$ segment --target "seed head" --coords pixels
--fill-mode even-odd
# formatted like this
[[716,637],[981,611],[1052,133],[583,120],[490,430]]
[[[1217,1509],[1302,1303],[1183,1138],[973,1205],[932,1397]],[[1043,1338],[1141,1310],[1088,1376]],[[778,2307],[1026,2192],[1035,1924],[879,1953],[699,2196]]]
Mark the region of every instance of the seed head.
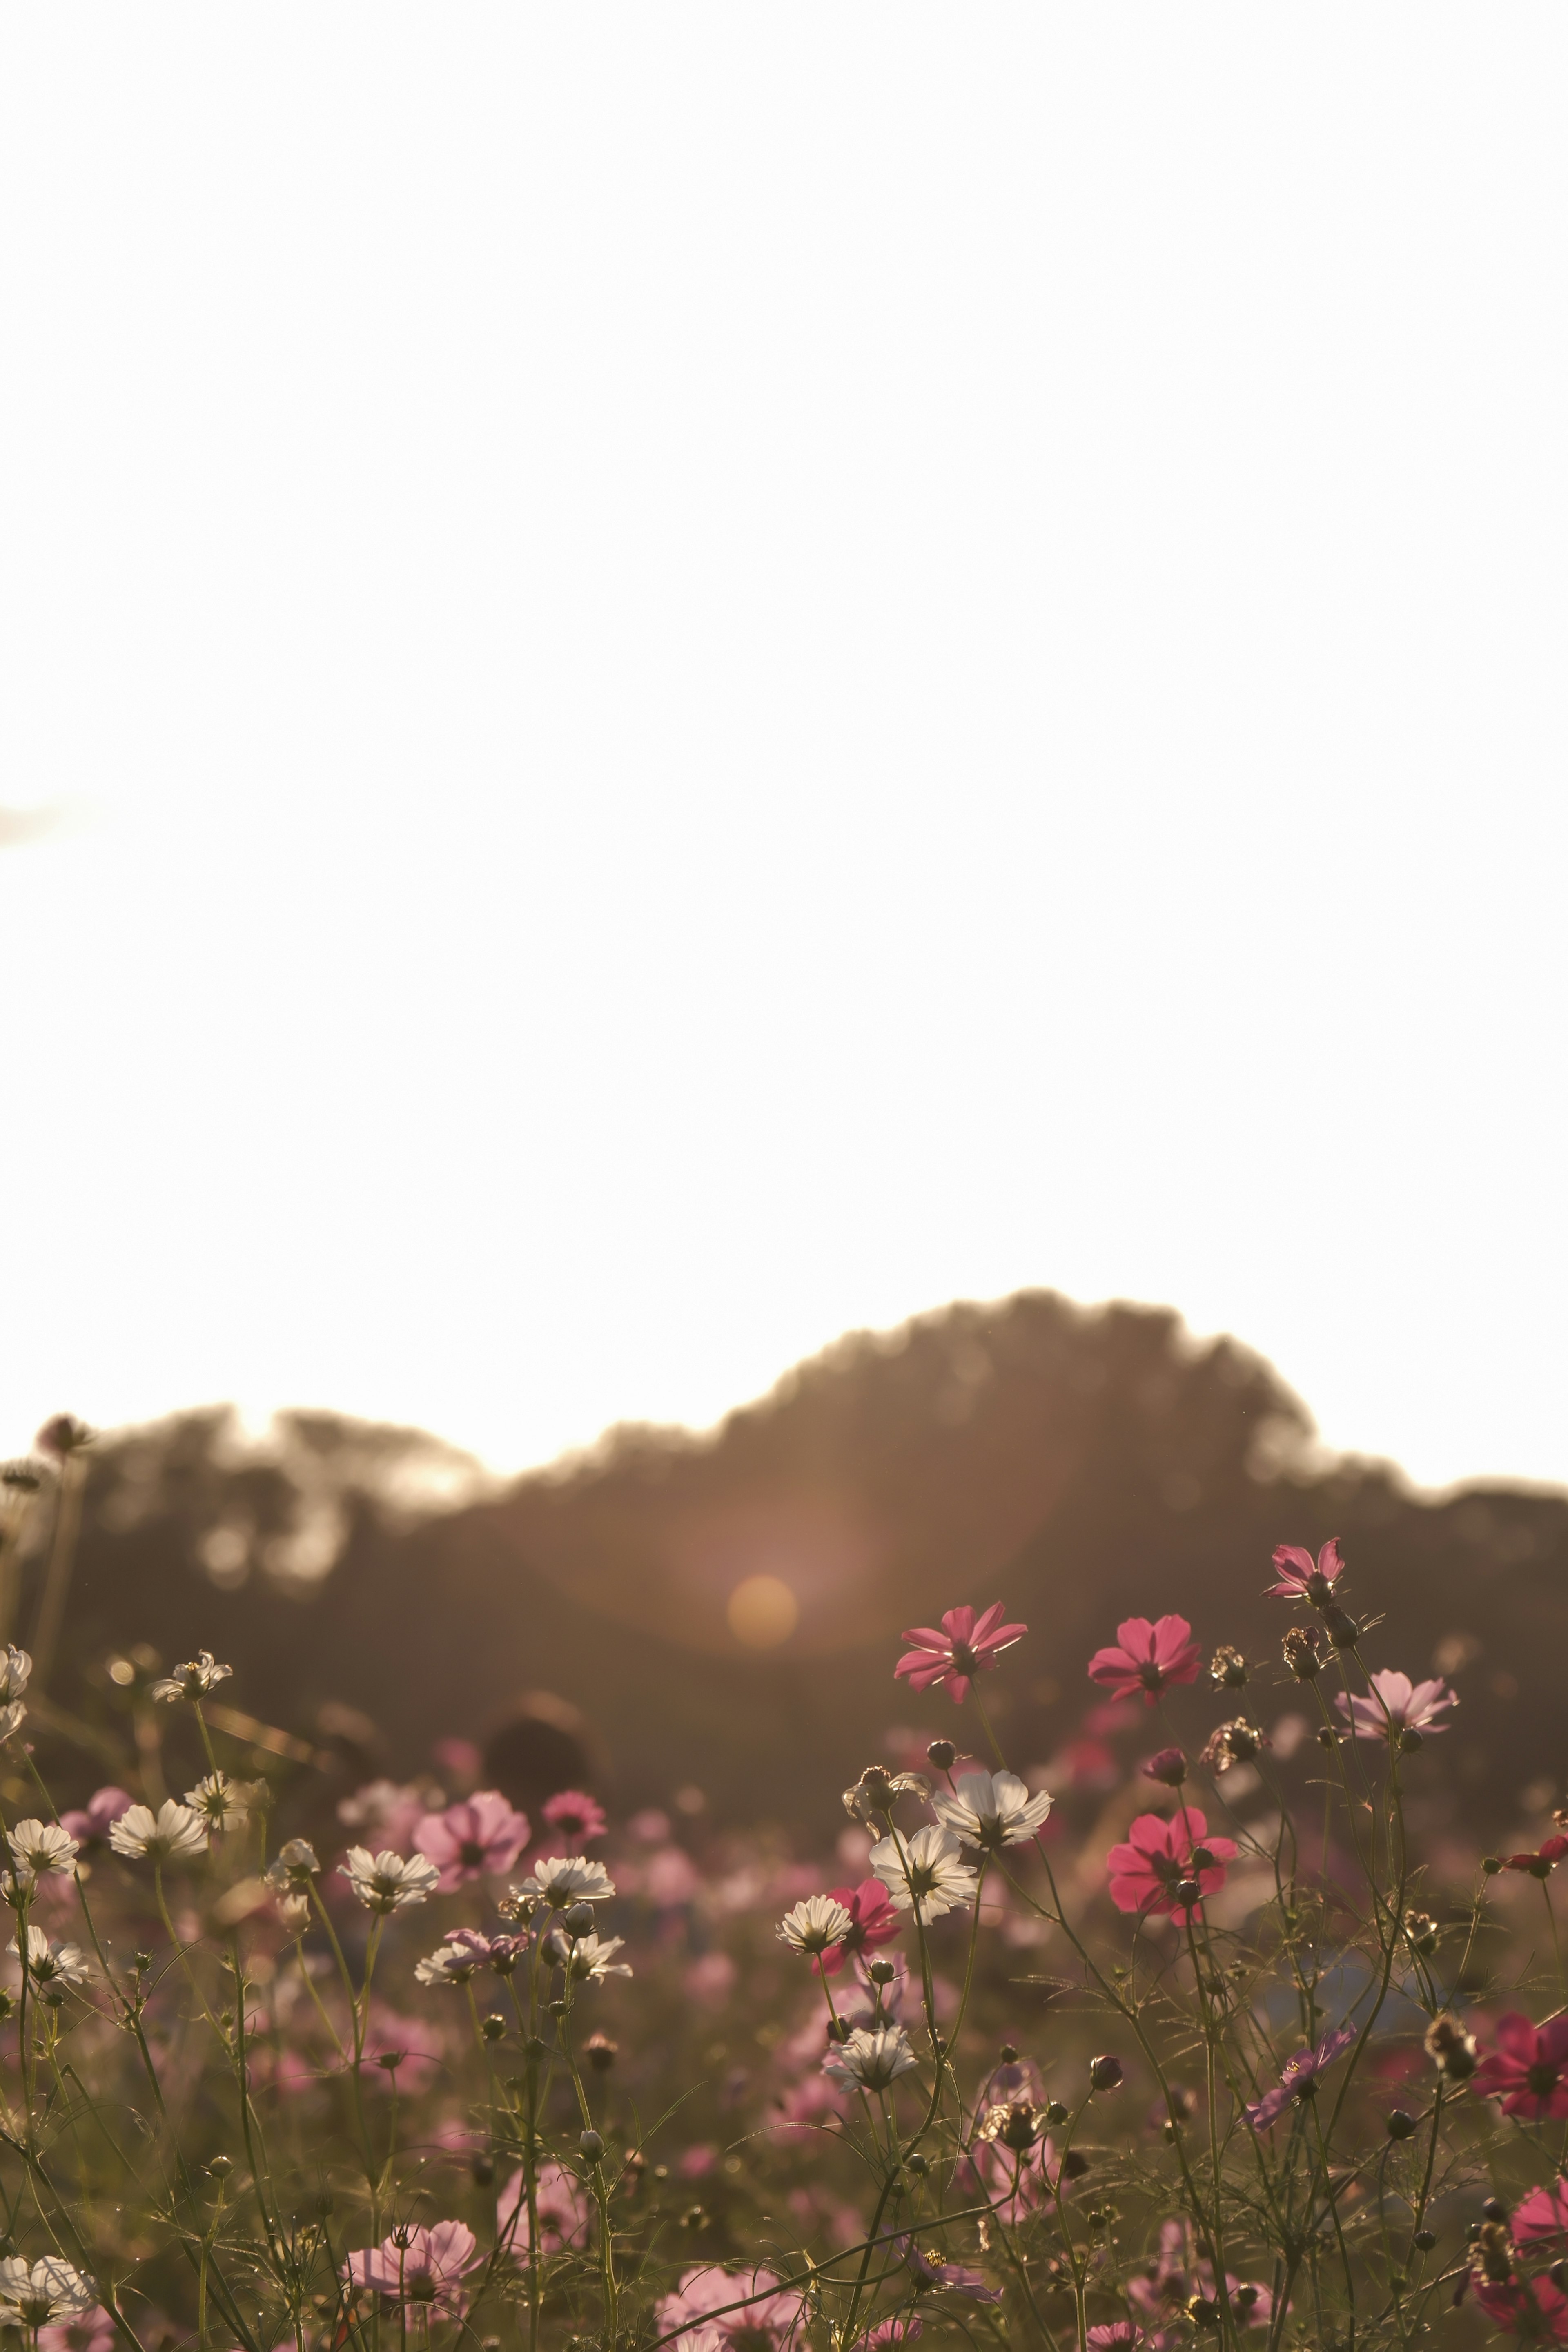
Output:
[[1285,1664],[1299,1680],[1309,1681],[1316,1678],[1326,1661],[1322,1652],[1320,1629],[1314,1626],[1291,1628],[1283,1637],[1282,1653]]
[[1232,1645],[1222,1643],[1217,1647],[1208,1669],[1210,1678],[1218,1687],[1239,1688],[1245,1686],[1249,1679],[1247,1664],[1243,1654]]

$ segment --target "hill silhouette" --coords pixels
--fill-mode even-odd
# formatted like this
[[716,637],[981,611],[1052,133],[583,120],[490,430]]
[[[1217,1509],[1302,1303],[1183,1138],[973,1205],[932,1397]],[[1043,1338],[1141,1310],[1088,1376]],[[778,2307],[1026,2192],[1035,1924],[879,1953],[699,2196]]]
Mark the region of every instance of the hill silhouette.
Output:
[[[1124,1305],[1086,1311],[1051,1293],[1027,1292],[991,1306],[958,1305],[887,1333],[849,1336],[705,1436],[653,1428],[618,1428],[587,1454],[496,1489],[419,1432],[371,1429],[325,1413],[284,1415],[271,1450],[246,1449],[223,1410],[183,1415],[95,1448],[57,1698],[111,1743],[126,1737],[106,1661],[141,1643],[168,1659],[204,1643],[236,1663],[235,1705],[296,1736],[329,1786],[373,1767],[413,1771],[444,1733],[489,1742],[521,1795],[580,1770],[622,1805],[703,1801],[717,1820],[821,1823],[823,1807],[899,1727],[952,1729],[948,1701],[914,1698],[890,1678],[899,1630],[959,1601],[1001,1600],[1032,1629],[1022,1664],[995,1683],[1013,1758],[1042,1766],[1069,1742],[1093,1697],[1083,1666],[1122,1615],[1180,1609],[1207,1647],[1229,1641],[1263,1664],[1249,1705],[1265,1716],[1295,1702],[1276,1662],[1289,1612],[1260,1596],[1273,1544],[1342,1539],[1358,1608],[1387,1616],[1364,1644],[1370,1664],[1453,1672],[1464,1703],[1431,1790],[1487,1837],[1563,1789],[1562,1670],[1568,1653],[1568,1497],[1489,1485],[1436,1499],[1413,1494],[1390,1465],[1322,1456],[1306,1410],[1260,1359],[1230,1339],[1197,1346],[1171,1311]],[[726,1616],[735,1585],[759,1575],[789,1587],[800,1622],[776,1650],[745,1648]]]

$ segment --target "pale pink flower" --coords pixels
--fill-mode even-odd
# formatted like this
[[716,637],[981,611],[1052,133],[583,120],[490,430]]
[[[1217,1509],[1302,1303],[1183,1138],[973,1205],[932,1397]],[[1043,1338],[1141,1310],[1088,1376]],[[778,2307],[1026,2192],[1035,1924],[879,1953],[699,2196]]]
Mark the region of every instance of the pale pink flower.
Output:
[[674,1908],[689,1903],[695,1896],[701,1883],[699,1874],[688,1855],[679,1846],[670,1845],[653,1854],[643,1868],[640,1889],[644,1897],[660,1908]]
[[1256,2131],[1270,2128],[1290,2103],[1301,2096],[1308,2084],[1354,2044],[1359,2030],[1349,2021],[1322,2037],[1313,2048],[1301,2050],[1283,2065],[1281,2081],[1246,2108],[1248,2118]]
[[1271,1561],[1280,1580],[1267,1590],[1267,1596],[1305,1601],[1320,1609],[1327,1604],[1344,1566],[1338,1549],[1337,1538],[1331,1538],[1319,1550],[1315,1562],[1311,1552],[1300,1547],[1286,1545],[1276,1547]]
[[1515,2244],[1568,2235],[1568,2177],[1563,2177],[1549,2187],[1537,2187],[1529,2192],[1515,2210],[1511,2221],[1511,2235]]
[[1108,1645],[1096,1652],[1089,1663],[1088,1675],[1119,1699],[1142,1692],[1147,1706],[1153,1706],[1161,1691],[1170,1684],[1190,1684],[1197,1679],[1202,1662],[1202,1652],[1191,1637],[1190,1622],[1178,1615],[1167,1614],[1154,1622],[1143,1617],[1130,1618],[1117,1625],[1118,1645]]
[[96,1790],[85,1808],[68,1810],[60,1815],[61,1825],[85,1853],[99,1851],[107,1845],[111,1826],[135,1801],[129,1793],[112,1785]]
[[[412,2020],[373,2004],[366,2027],[361,2080],[369,2085],[379,2082],[390,2084],[395,2070],[399,2092],[404,2095],[424,2089],[434,2078],[445,2061],[444,2040],[437,2024],[426,2020]],[[381,2060],[395,2057],[399,2062],[394,2071],[382,2067]]]
[[923,2251],[912,2237],[906,2236],[895,2242],[905,2263],[915,2277],[916,2291],[946,2291],[976,2301],[1000,2304],[1004,2299],[1003,2291],[988,2285],[981,2273],[945,2259],[941,2252]]
[[440,1813],[426,1813],[415,1827],[417,1845],[440,1870],[439,1890],[448,1893],[486,1874],[498,1874],[508,1871],[528,1843],[529,1823],[498,1791],[486,1790],[454,1804]]
[[548,1799],[541,1811],[547,1826],[551,1852],[580,1853],[588,1843],[604,1836],[608,1822],[601,1806],[591,1796],[577,1790],[563,1790]]
[[480,2259],[473,2231],[461,2221],[448,2220],[431,2228],[413,2227],[390,2234],[378,2248],[350,2253],[344,2272],[351,2286],[369,2289],[396,2304],[413,2304],[454,2314],[462,2308],[461,2277]]
[[945,1612],[940,1629],[923,1627],[904,1629],[901,1638],[912,1646],[894,1666],[895,1678],[906,1677],[917,1692],[946,1685],[956,1704],[961,1704],[976,1674],[996,1669],[1001,1653],[1014,1644],[1029,1629],[1021,1622],[1004,1622],[1005,1606],[998,1601],[977,1617],[967,1604]]
[[865,2352],[891,2352],[891,2347],[912,2341],[923,2333],[924,2318],[917,2311],[897,2314],[872,2327],[862,2340]]
[[429,1810],[426,1791],[413,1784],[399,1784],[383,1778],[365,1784],[338,1803],[338,1818],[348,1829],[361,1832],[372,1841],[377,1851],[384,1849],[406,1854],[413,1845],[415,1827]]
[[475,1742],[465,1737],[455,1736],[438,1739],[431,1749],[433,1759],[449,1785],[455,1785],[462,1793],[471,1792],[483,1772],[482,1752]]
[[1203,1897],[1213,1894],[1226,1884],[1226,1865],[1237,1857],[1237,1844],[1226,1837],[1207,1835],[1206,1816],[1196,1808],[1184,1807],[1168,1821],[1153,1812],[1137,1817],[1130,1825],[1128,1840],[1113,1847],[1107,1858],[1112,1900],[1124,1912],[1176,1914],[1185,1924],[1195,1915],[1177,1896],[1178,1885],[1196,1883]]
[[1339,1710],[1353,1725],[1356,1738],[1381,1741],[1388,1738],[1391,1721],[1394,1734],[1407,1730],[1428,1736],[1451,1727],[1437,1718],[1458,1703],[1456,1695],[1443,1679],[1435,1677],[1414,1684],[1406,1675],[1391,1669],[1374,1673],[1368,1679],[1381,1698],[1357,1695],[1335,1694]]
[[[556,2162],[547,2161],[539,2166],[536,2179],[536,2202],[540,2252],[547,2256],[569,2247],[586,2244],[592,2208],[589,2197],[578,2177]],[[509,2249],[519,2264],[527,2267],[531,2251],[524,2172],[520,2168],[508,2179],[497,2201],[497,2231],[500,2243]]]
[[694,2352],[694,2339],[704,2327],[714,2329],[722,2343],[753,2352],[790,2343],[801,2329],[805,2315],[804,2301],[798,2294],[779,2292],[777,2275],[764,2267],[735,2274],[711,2267],[688,2270],[681,2275],[676,2292],[661,2298],[656,2307],[656,2326],[661,2336],[676,2327],[683,2331],[674,2340],[683,2352]]
[[117,2340],[114,2318],[101,2304],[94,2304],[86,2310],[68,2318],[39,2327],[37,2338],[38,2352],[110,2352]]

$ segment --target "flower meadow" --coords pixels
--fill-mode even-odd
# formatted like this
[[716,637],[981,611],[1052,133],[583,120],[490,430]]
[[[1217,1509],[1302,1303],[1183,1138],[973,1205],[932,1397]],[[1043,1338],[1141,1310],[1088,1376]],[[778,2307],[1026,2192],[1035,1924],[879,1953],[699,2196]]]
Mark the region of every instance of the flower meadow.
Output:
[[168,1674],[115,1662],[136,1734],[134,1780],[57,1808],[29,1735],[56,1720],[24,1649],[0,1665],[5,1895],[13,1920],[0,2036],[0,2322],[45,2352],[475,2347],[647,2352],[841,2352],[945,2336],[986,2346],[1320,2347],[1568,2338],[1568,2006],[1552,1890],[1568,1815],[1506,1857],[1421,1850],[1422,1785],[1458,1702],[1448,1684],[1386,1665],[1397,1632],[1363,1615],[1337,1545],[1274,1553],[1281,1644],[1270,1660],[1201,1644],[1181,1615],[1126,1619],[1091,1658],[1050,1664],[1083,1678],[1082,1731],[1053,1770],[1016,1769],[997,1743],[986,1691],[1051,1643],[994,1604],[907,1631],[887,1666],[929,1718],[867,1763],[814,1853],[705,1827],[700,1801],[612,1822],[592,1793],[562,1789],[531,1818],[475,1780],[476,1752],[445,1741],[443,1782],[372,1782],[341,1800],[324,1838],[298,1768],[236,1735],[232,1668],[204,1650]]

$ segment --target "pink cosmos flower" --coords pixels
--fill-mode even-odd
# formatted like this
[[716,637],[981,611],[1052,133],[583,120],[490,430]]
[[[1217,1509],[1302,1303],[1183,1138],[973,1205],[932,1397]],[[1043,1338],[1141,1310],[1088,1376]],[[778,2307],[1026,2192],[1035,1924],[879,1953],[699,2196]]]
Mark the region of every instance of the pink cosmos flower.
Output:
[[1248,2118],[1257,2132],[1270,2128],[1292,2099],[1300,2097],[1308,2084],[1314,2084],[1318,2075],[1349,2049],[1357,2038],[1358,2029],[1349,2021],[1324,2036],[1314,2048],[1302,2050],[1284,2063],[1280,2083],[1246,2108]]
[[841,1904],[851,1915],[852,1925],[847,1936],[821,1954],[821,1968],[825,1974],[838,1974],[847,1959],[891,1941],[900,1932],[904,1920],[893,1906],[887,1888],[880,1879],[869,1877],[853,1888],[842,1886],[828,1889],[829,1898]]
[[978,2302],[1000,2303],[1005,2299],[1001,2289],[988,2287],[981,2273],[945,2260],[939,2252],[922,2251],[912,2237],[905,2236],[896,2242],[901,2255],[915,2278],[916,2292],[952,2292]]
[[439,1814],[427,1812],[416,1824],[415,1844],[440,1869],[439,1890],[446,1893],[487,1874],[503,1874],[512,1866],[529,1841],[529,1823],[498,1791],[486,1790],[454,1804]]
[[[1213,2302],[1217,2294],[1212,2264],[1196,2256],[1190,2223],[1173,2217],[1161,2225],[1159,2253],[1127,2282],[1127,2297],[1145,2321],[1162,2329],[1148,2340],[1155,2347],[1174,2345],[1181,2340],[1172,2328],[1195,2294]],[[1266,2326],[1273,2315],[1273,2298],[1267,2289],[1254,2283],[1244,2283],[1227,2272],[1226,2283],[1233,2311],[1245,2326]]]
[[1568,1834],[1559,1833],[1542,1841],[1538,1851],[1515,1853],[1503,1860],[1502,1866],[1505,1870],[1531,1874],[1544,1881],[1550,1874],[1551,1871],[1568,1853]]
[[1136,2347],[1145,2342],[1144,2332],[1129,2320],[1096,2325],[1089,2330],[1085,2340],[1092,2352],[1118,2352],[1118,2347]]
[[1119,1699],[1142,1692],[1147,1705],[1153,1706],[1160,1692],[1170,1684],[1189,1684],[1196,1680],[1202,1664],[1201,1650],[1192,1639],[1190,1623],[1174,1613],[1154,1622],[1137,1616],[1118,1624],[1118,1644],[1099,1649],[1089,1663],[1088,1675]]
[[1007,2227],[1019,2228],[1049,2197],[1060,2170],[1053,2140],[1046,2135],[1022,2152],[1015,2152],[998,2138],[977,2138],[958,2169],[958,2179],[988,2200]]
[[38,2352],[108,2352],[117,2340],[114,2318],[101,2304],[95,2304],[71,2318],[40,2326],[37,2337]]
[[398,1784],[383,1778],[361,1786],[337,1804],[338,1818],[348,1828],[360,1832],[360,1839],[373,1851],[390,1850],[405,1854],[413,1849],[414,1829],[428,1811],[428,1796],[413,1784]]
[[900,1638],[913,1645],[894,1666],[895,1678],[907,1676],[914,1690],[922,1691],[946,1684],[957,1705],[966,1698],[971,1679],[978,1673],[996,1669],[1000,1653],[1014,1644],[1029,1629],[1022,1622],[1004,1622],[1005,1605],[998,1601],[977,1617],[967,1604],[945,1612],[940,1630],[927,1627],[906,1628]]
[[1281,1545],[1272,1554],[1272,1564],[1281,1580],[1268,1590],[1267,1596],[1305,1601],[1320,1609],[1327,1603],[1344,1566],[1338,1549],[1337,1538],[1331,1538],[1320,1549],[1315,1563],[1310,1551],[1295,1546]]
[[96,1851],[107,1844],[110,1828],[135,1801],[127,1791],[111,1785],[95,1790],[86,1808],[68,1811],[60,1816],[61,1825],[85,1852]]
[[895,2315],[869,2330],[862,2341],[864,2352],[889,2352],[889,2347],[912,2341],[923,2333],[924,2318],[917,2311]]
[[1510,2234],[1515,2244],[1568,2235],[1568,2177],[1563,2177],[1550,2187],[1538,2187],[1530,2191],[1515,2210],[1511,2221]]
[[1226,1884],[1226,1866],[1239,1852],[1234,1840],[1207,1834],[1206,1815],[1196,1808],[1183,1807],[1168,1821],[1155,1813],[1141,1815],[1131,1823],[1128,1841],[1113,1846],[1107,1858],[1112,1900],[1124,1912],[1174,1914],[1188,1925],[1197,1906],[1182,1905],[1176,1895],[1177,1885],[1197,1881],[1202,1897],[1214,1894]]
[[[434,2080],[444,2060],[444,2040],[437,2024],[426,2020],[410,2020],[372,2003],[364,2037],[362,2082],[367,2085],[391,2084],[394,2071],[401,2094],[421,2091]],[[395,2069],[385,2068],[379,2063],[382,2058],[395,2058],[399,2061]]]
[[[559,2164],[548,2160],[538,2167],[536,2180],[536,2205],[540,2251],[546,2257],[567,2247],[586,2244],[592,2207],[579,2177]],[[525,2176],[520,2167],[507,2183],[498,2198],[497,2211],[498,2242],[523,2268],[528,2266],[531,2252]]]
[[681,2275],[676,2292],[661,2298],[656,2308],[657,2327],[661,2335],[677,2327],[683,2331],[674,2340],[683,2352],[694,2352],[694,2338],[706,2327],[713,2330],[724,2345],[747,2352],[766,2352],[793,2340],[806,2317],[802,2298],[795,2293],[779,2293],[777,2275],[765,2268],[733,2274],[709,2266],[689,2270]]
[[1539,2029],[1520,2013],[1504,2014],[1495,2028],[1496,2051],[1482,2060],[1473,2078],[1473,2087],[1479,2095],[1501,2097],[1504,2113],[1535,2120],[1568,2116],[1568,2013],[1557,2016]]
[[451,2220],[430,2228],[415,2227],[389,2235],[378,2248],[350,2253],[345,2274],[352,2287],[369,2288],[396,2304],[412,2303],[455,2314],[463,2306],[459,2281],[479,2258],[474,2232],[463,2222]]
[[1536,2341],[1568,2342],[1568,2297],[1545,2276],[1531,2281],[1528,2287],[1517,2279],[1500,2283],[1472,2274],[1476,2302],[1495,2325],[1508,2331]]
[[1458,1703],[1456,1695],[1442,1678],[1430,1678],[1413,1685],[1408,1676],[1397,1671],[1381,1670],[1368,1678],[1383,1702],[1373,1696],[1336,1695],[1339,1710],[1353,1725],[1356,1738],[1385,1741],[1389,1736],[1390,1718],[1396,1734],[1406,1729],[1428,1736],[1450,1727],[1437,1717]]
[[552,1841],[552,1849],[567,1854],[583,1853],[587,1843],[604,1836],[608,1821],[602,1809],[592,1797],[578,1790],[563,1790],[550,1797],[541,1810]]

